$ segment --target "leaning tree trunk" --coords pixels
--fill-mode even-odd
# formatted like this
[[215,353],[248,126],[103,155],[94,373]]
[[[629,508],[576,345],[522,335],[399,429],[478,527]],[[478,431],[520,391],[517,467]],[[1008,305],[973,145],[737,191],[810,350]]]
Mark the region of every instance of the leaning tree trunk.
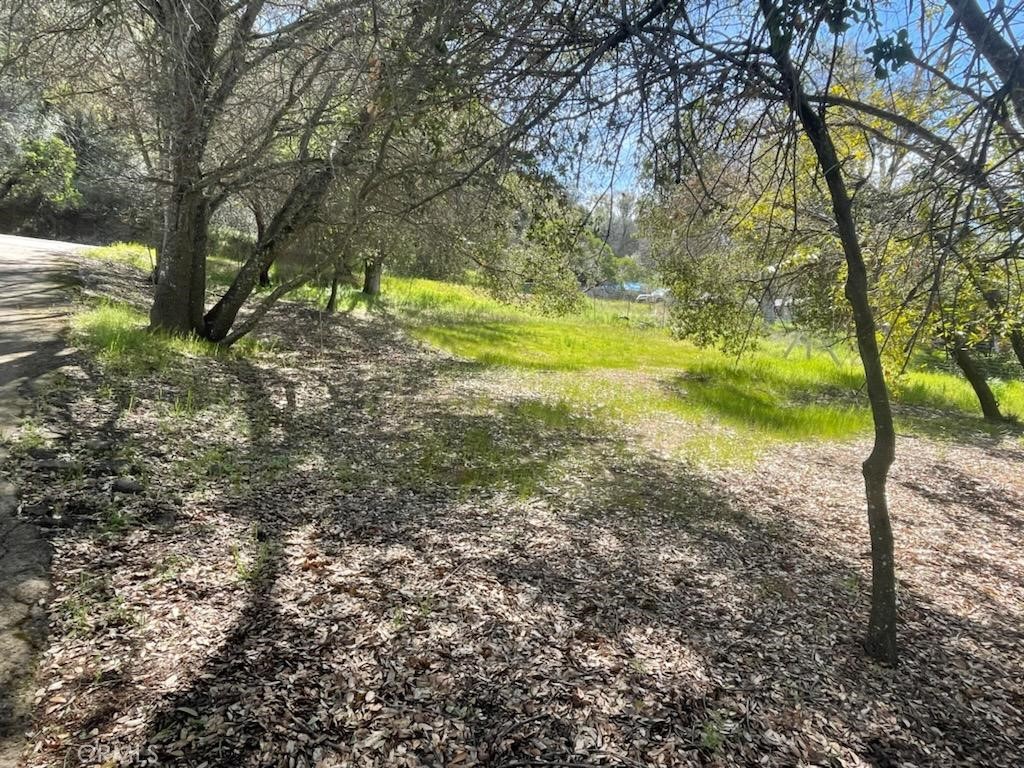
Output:
[[1008,39],[1001,34],[990,17],[975,0],[948,0],[948,4],[954,13],[954,21],[962,28],[977,50],[986,60],[1004,87],[1017,115],[1018,120],[1024,121],[1024,60]]
[[870,657],[891,664],[897,661],[896,623],[897,619],[897,602],[893,539],[886,492],[888,473],[895,456],[895,433],[890,400],[879,348],[875,318],[870,304],[867,270],[857,235],[850,197],[843,178],[836,151],[823,117],[817,113],[804,93],[789,53],[790,38],[782,29],[782,15],[770,0],[760,0],[760,7],[770,33],[772,55],[781,76],[779,85],[813,147],[829,191],[835,220],[847,267],[845,294],[852,311],[858,347],[864,371],[874,427],[874,444],[868,457],[862,464],[872,556],[872,594],[870,618],[864,648]]
[[383,261],[378,258],[365,259],[364,274],[364,279],[362,293],[365,295],[374,297],[379,295],[381,290],[381,283],[383,268]]
[[[338,143],[338,150],[334,152],[310,175],[297,180],[286,198],[267,225],[263,238],[258,241],[252,253],[237,273],[231,285],[204,318],[204,336],[211,341],[222,342],[240,337],[232,329],[238,314],[258,283],[260,274],[272,266],[282,246],[296,233],[306,227],[330,190],[335,177],[352,164],[374,125],[375,111],[367,107],[362,110],[356,124],[349,133],[347,141]],[[276,289],[270,296],[279,295]]]
[[999,408],[998,402],[988,383],[987,379],[963,344],[954,340],[950,345],[950,353],[954,361],[960,369],[976,394],[985,420],[991,422],[1002,422],[1004,419]]
[[204,317],[204,335],[209,340],[219,342],[227,338],[239,312],[258,284],[261,274],[272,266],[280,249],[295,232],[305,227],[326,194],[334,177],[334,168],[326,163],[310,177],[297,181],[286,199],[267,226],[263,238],[257,242],[251,254],[236,274],[232,283],[219,300]]

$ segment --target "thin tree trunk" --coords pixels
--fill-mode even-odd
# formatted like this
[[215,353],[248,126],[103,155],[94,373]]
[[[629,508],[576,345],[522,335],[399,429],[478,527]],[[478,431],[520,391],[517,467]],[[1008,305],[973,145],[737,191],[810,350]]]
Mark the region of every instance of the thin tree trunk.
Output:
[[258,324],[280,298],[301,285],[307,279],[307,275],[301,275],[288,281],[279,283],[254,309],[248,316],[233,325],[229,334],[218,342],[224,346],[230,346],[253,331]]
[[1024,368],[1024,334],[1019,329],[1015,329],[1010,332],[1009,336],[1011,345],[1016,357],[1022,368]]
[[834,216],[847,267],[845,294],[851,307],[874,425],[874,442],[872,450],[862,465],[872,554],[872,599],[865,649],[870,657],[892,665],[897,659],[897,587],[895,573],[893,538],[886,493],[888,473],[895,456],[895,432],[888,390],[878,344],[876,323],[870,303],[867,270],[857,235],[850,197],[844,181],[836,151],[823,118],[815,110],[804,93],[789,53],[790,37],[781,29],[782,15],[770,0],[758,0],[770,33],[772,54],[781,76],[780,85],[814,150],[830,194]]
[[[257,242],[261,242],[264,240],[266,231],[266,223],[262,207],[258,202],[254,202],[252,208],[257,229]],[[270,268],[272,267],[268,264],[260,271],[259,278],[259,286],[266,287],[271,285]]]
[[997,399],[991,389],[984,374],[979,368],[968,350],[962,343],[955,341],[949,345],[951,355],[954,361],[961,370],[977,396],[985,420],[991,422],[1001,422],[1005,420],[999,408]]
[[332,314],[336,312],[340,278],[338,269],[335,269],[332,278],[329,297],[325,309],[326,312]]
[[381,290],[381,281],[383,269],[383,261],[379,258],[365,259],[364,274],[364,279],[362,293],[365,295],[374,297],[379,295]]

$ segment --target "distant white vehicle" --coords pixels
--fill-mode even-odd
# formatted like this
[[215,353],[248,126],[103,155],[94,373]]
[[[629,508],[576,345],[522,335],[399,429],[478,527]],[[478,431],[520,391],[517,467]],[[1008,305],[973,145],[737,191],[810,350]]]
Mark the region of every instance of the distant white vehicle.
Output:
[[666,288],[659,288],[647,293],[642,293],[637,296],[635,300],[638,303],[661,303],[667,300],[669,296],[669,290]]

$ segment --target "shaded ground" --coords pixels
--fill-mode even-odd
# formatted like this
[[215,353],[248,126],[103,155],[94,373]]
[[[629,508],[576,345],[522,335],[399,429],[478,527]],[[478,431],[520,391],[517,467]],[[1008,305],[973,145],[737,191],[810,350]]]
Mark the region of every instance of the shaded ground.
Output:
[[[6,437],[20,428],[27,411],[31,410],[30,396],[33,389],[45,386],[45,377],[63,365],[68,351],[61,334],[68,301],[63,289],[70,279],[68,259],[78,248],[71,244],[0,235],[0,436]],[[49,546],[34,524],[18,513],[18,487],[5,476],[0,477],[0,766],[13,765],[22,747],[22,733],[26,725],[21,696],[32,666],[33,654],[41,641],[46,626],[43,605],[49,589]],[[56,455],[37,451],[38,460],[58,461]],[[0,445],[0,463],[6,460],[6,450]]]
[[[876,765],[1013,766],[1024,764],[1023,481],[1019,443],[956,444],[904,438],[892,486],[901,580],[903,664],[894,671],[865,661],[857,643],[867,612],[869,563],[858,467],[864,445],[796,445],[780,449],[751,468],[712,471],[661,458],[632,438],[519,388],[510,376],[478,369],[412,343],[378,319],[328,318],[294,307],[268,329],[274,348],[256,359],[194,359],[161,374],[104,375],[88,361],[48,398],[76,467],[47,472],[24,451],[17,453],[39,521],[53,530],[56,593],[26,765],[129,764],[244,766]],[[92,267],[99,288],[138,300],[146,289],[141,276],[123,267]]]

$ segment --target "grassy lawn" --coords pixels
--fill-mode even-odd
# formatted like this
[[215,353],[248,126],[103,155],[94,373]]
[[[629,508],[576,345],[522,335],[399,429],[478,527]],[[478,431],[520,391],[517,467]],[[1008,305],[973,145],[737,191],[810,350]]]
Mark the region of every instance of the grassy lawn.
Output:
[[[257,352],[261,345],[253,338],[244,339],[229,350],[201,339],[150,333],[147,328],[149,322],[147,314],[136,305],[104,298],[91,302],[75,314],[71,322],[72,336],[76,342],[91,352],[107,367],[126,373],[142,373],[164,369],[170,363],[179,358],[247,356]],[[143,244],[118,242],[110,245],[88,249],[84,254],[89,258],[128,265],[148,274],[154,267],[155,252]],[[211,285],[221,287],[229,285],[239,265],[226,258],[211,256],[208,261],[208,278]]]

